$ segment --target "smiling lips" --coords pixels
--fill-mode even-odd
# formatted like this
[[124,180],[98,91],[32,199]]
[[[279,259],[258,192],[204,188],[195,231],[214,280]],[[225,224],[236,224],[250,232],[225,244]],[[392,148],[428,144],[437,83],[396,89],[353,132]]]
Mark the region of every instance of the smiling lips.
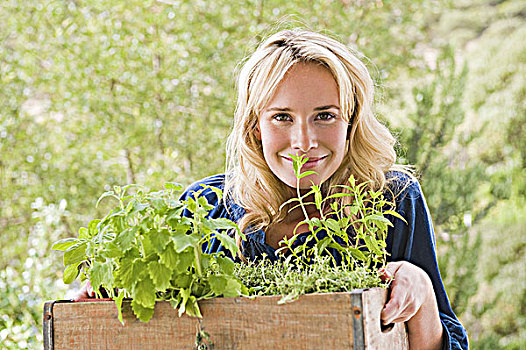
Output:
[[[308,161],[303,165],[301,169],[303,170],[307,169],[311,169],[316,167],[324,160],[328,157],[326,154],[325,156],[317,157],[309,157]],[[281,157],[292,164],[294,162],[293,161],[290,157],[284,156]]]

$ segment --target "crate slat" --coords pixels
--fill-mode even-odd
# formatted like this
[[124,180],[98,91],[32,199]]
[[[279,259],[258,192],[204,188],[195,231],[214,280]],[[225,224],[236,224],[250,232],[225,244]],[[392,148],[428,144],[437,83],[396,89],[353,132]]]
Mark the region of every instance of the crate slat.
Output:
[[[279,305],[280,296],[269,296],[253,298],[217,298],[199,302],[202,315],[201,326],[210,335],[216,349],[374,349],[408,349],[406,330],[404,324],[397,324],[383,333],[380,324],[380,313],[386,297],[386,290],[376,288],[367,290],[359,290],[348,293],[311,294],[302,296],[293,302]],[[111,301],[77,303],[58,301],[45,303],[44,312],[44,329],[45,349],[59,350],[64,349],[192,349],[199,324],[198,319],[184,315],[180,317],[168,302],[157,302],[152,319],[146,324],[134,318],[129,301],[123,303],[124,327],[118,322],[116,305]]]

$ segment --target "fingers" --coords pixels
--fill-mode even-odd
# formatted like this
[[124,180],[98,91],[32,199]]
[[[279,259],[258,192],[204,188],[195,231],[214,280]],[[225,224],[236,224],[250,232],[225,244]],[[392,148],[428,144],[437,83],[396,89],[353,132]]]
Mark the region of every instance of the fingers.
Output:
[[381,316],[382,321],[384,325],[392,323],[401,322],[405,322],[412,318],[416,314],[417,310],[416,304],[417,306],[418,302],[413,299],[410,293],[408,293],[404,290],[396,289],[395,287],[396,294],[391,294],[391,297],[386,305],[382,311]]
[[422,305],[429,291],[430,281],[428,282],[429,278],[423,270],[408,262],[395,262],[387,265],[383,274],[388,279],[392,280],[390,287],[391,293],[388,301],[381,312],[381,317],[383,324],[389,324],[395,322],[405,322],[411,319],[418,311]]
[[380,277],[385,283],[385,281],[389,282],[389,281],[393,280],[394,276],[399,268],[402,266],[401,262],[393,262],[388,264],[385,268],[381,268],[379,271],[380,275]]
[[77,302],[83,299],[95,297],[95,292],[92,287],[90,281],[89,281],[73,296],[72,300]]
[[405,321],[407,305],[410,304],[409,297],[406,289],[402,288],[397,288],[398,281],[394,280],[391,285],[391,293],[390,297],[388,301],[384,307],[381,313],[381,318],[384,325],[392,323],[396,321]]

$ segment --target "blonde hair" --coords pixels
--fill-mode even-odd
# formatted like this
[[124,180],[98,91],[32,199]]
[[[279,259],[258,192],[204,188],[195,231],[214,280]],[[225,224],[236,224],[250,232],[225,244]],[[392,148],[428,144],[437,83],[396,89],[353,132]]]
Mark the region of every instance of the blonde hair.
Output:
[[331,72],[338,86],[341,111],[343,116],[349,123],[347,150],[339,169],[321,186],[327,192],[333,185],[346,183],[350,175],[354,175],[358,182],[370,181],[368,185],[373,190],[383,189],[386,183],[385,173],[394,166],[396,159],[394,148],[395,140],[387,128],[377,120],[372,110],[374,90],[373,82],[367,69],[354,52],[340,42],[322,34],[303,30],[283,30],[271,36],[262,43],[244,64],[239,74],[237,82],[238,96],[233,129],[227,141],[227,172],[225,186],[226,197],[230,198],[247,211],[238,223],[242,231],[264,229],[272,223],[279,222],[285,218],[287,212],[279,209],[284,202],[293,196],[295,192],[274,175],[265,161],[261,143],[256,136],[255,132],[260,112],[272,97],[278,85],[293,65],[300,62],[311,62],[323,65]]

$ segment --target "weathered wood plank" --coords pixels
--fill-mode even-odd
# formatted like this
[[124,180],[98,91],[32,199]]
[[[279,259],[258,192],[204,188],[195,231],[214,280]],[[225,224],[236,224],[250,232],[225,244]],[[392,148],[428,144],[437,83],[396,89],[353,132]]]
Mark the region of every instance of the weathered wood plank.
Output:
[[[354,349],[353,320],[355,315],[351,301],[351,293],[306,294],[293,302],[280,305],[276,304],[282,297],[275,296],[254,298],[218,298],[199,302],[203,318],[201,322],[203,329],[209,333],[217,349]],[[57,302],[52,307],[52,315],[48,320],[44,319],[52,329],[53,348],[49,344],[47,349],[143,349],[147,348],[164,349],[192,349],[199,320],[185,315],[180,317],[168,302],[157,302],[153,318],[147,323],[140,322],[132,314],[130,304],[125,302],[123,308],[124,326],[117,320],[117,310],[114,302],[64,303]],[[396,327],[385,333],[381,333],[379,316],[385,297],[385,291],[378,289],[357,292],[361,297],[363,308],[363,322],[362,329],[371,334],[364,333],[365,349],[408,349],[404,326]]]
[[364,322],[363,327],[364,341],[366,349],[409,349],[406,327],[405,323],[396,323],[383,330],[381,325],[380,314],[387,297],[386,291],[379,289],[372,289],[362,294],[362,305]]

